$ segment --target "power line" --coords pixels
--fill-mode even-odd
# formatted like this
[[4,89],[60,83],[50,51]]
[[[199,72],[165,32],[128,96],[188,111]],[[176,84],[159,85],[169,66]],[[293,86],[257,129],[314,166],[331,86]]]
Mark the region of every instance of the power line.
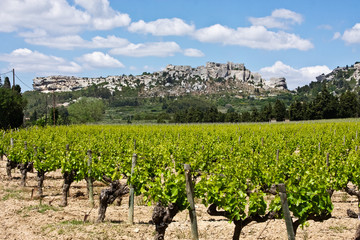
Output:
[[6,75],[13,72],[12,71],[12,70],[9,71],[4,73],[0,73],[0,77],[2,75]]
[[32,87],[30,87],[26,84],[15,74],[15,77],[24,85],[30,89],[32,89]]

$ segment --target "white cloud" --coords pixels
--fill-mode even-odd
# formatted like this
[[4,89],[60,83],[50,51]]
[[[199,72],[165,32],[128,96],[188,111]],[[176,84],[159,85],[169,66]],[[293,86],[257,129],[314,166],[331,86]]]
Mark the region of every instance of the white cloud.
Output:
[[304,51],[313,48],[313,44],[308,40],[300,38],[299,36],[281,31],[277,32],[273,32],[268,30],[263,26],[252,26],[250,27],[233,29],[219,24],[216,24],[209,27],[200,29],[195,32],[194,37],[198,40],[202,42],[221,43],[225,45],[238,45],[253,48],[263,49],[270,50],[293,49],[303,50]]
[[327,24],[322,24],[324,25],[320,25],[316,28],[321,29],[327,30],[331,30],[334,28],[332,26]]
[[360,43],[360,23],[357,23],[350,29],[345,30],[344,34],[343,34],[342,38],[346,43],[351,44],[355,44]]
[[268,80],[272,77],[285,77],[288,85],[288,89],[294,89],[299,86],[302,86],[308,84],[312,81],[316,81],[316,77],[322,74],[322,73],[326,74],[332,71],[325,65],[321,65],[305,67],[298,69],[296,69],[288,65],[287,65],[280,61],[277,61],[274,65],[269,67],[265,67],[259,70],[259,72],[264,79]]
[[128,26],[130,24],[131,20],[128,14],[122,14],[116,11],[111,8],[108,0],[75,0],[76,4],[82,7],[89,13],[93,16],[92,23],[95,29],[100,30],[107,30],[112,29],[118,27]]
[[167,36],[171,35],[180,36],[190,34],[195,30],[195,26],[194,25],[190,25],[186,23],[181,19],[177,18],[174,18],[170,19],[159,19],[155,21],[152,21],[147,23],[142,20],[135,22],[131,23],[131,25],[127,29],[131,32],[146,33],[144,34],[149,33],[156,36]]
[[164,57],[172,56],[176,53],[182,51],[180,47],[177,43],[173,42],[154,42],[152,43],[148,43],[134,44],[132,43],[124,47],[111,49],[109,53],[113,55],[122,55],[134,57],[149,57],[147,56]]
[[[130,23],[131,19],[127,14],[122,14],[112,9],[109,5],[108,0],[96,0],[90,1],[76,0],[76,5],[70,5],[68,1],[64,0],[0,0],[0,32],[11,32],[15,31],[28,33],[32,31],[44,31],[48,33],[56,35],[77,33],[85,29],[91,29],[106,30],[117,27],[126,26]],[[79,9],[75,6],[82,6],[84,10]]]
[[84,40],[83,38],[78,35],[66,35],[68,36],[52,37],[25,38],[25,42],[35,45],[47,46],[48,47],[69,50],[76,48],[111,48],[122,47],[128,45],[129,41],[125,39],[116,37],[112,35],[105,38],[103,37],[97,36],[91,39],[91,41]]
[[271,16],[261,17],[263,18],[258,18],[250,17],[249,20],[252,24],[252,25],[259,26],[263,26],[267,28],[274,28],[287,29],[290,25],[297,24],[301,24],[303,20],[303,19],[302,15],[287,9],[277,9],[272,12]]
[[202,57],[206,55],[201,51],[197,49],[191,48],[186,49],[184,51],[184,55],[190,57]]
[[341,33],[337,32],[335,32],[333,36],[333,40],[335,40],[341,38]]
[[4,62],[8,62],[10,68],[14,68],[18,71],[23,72],[36,72],[37,74],[46,73],[53,73],[57,74],[62,73],[77,73],[82,71],[82,67],[78,64],[74,62],[69,62],[62,58],[45,54],[25,48],[20,48],[15,50],[8,54],[0,54],[0,61]]
[[125,67],[121,62],[107,54],[105,54],[101,52],[92,52],[94,53],[85,54],[82,56],[76,59],[76,60],[84,65],[84,67],[89,68],[121,68]]

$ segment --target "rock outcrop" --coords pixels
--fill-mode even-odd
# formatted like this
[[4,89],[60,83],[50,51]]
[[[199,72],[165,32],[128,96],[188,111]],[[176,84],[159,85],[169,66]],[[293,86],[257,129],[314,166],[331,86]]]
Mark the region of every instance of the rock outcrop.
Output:
[[316,78],[318,82],[327,81],[337,80],[341,79],[345,80],[349,82],[351,81],[355,81],[357,86],[358,84],[359,86],[360,78],[360,62],[356,62],[354,65],[342,67],[338,67],[336,68],[331,72],[325,75],[325,74],[320,75]]
[[108,88],[112,91],[116,90],[121,91],[124,87],[137,88],[142,95],[147,96],[162,96],[171,95],[176,96],[189,93],[196,94],[208,94],[224,92],[246,92],[253,93],[256,89],[259,91],[282,91],[287,89],[286,78],[272,78],[268,81],[262,78],[260,74],[252,72],[245,68],[244,64],[241,64],[229,62],[225,64],[209,62],[204,66],[194,67],[179,65],[181,66],[169,65],[162,71],[134,76],[130,75],[112,76],[95,78],[60,76],[38,77],[33,80],[33,88],[38,91],[45,92],[49,92],[53,91],[57,92],[78,90],[93,85],[101,84],[103,87]]

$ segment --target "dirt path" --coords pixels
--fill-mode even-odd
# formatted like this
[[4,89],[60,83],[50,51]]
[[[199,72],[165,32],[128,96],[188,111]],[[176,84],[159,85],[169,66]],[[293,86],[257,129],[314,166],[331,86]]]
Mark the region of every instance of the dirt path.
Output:
[[[97,206],[92,210],[87,222],[83,223],[84,215],[92,209],[86,196],[86,185],[85,181],[72,184],[70,191],[69,205],[65,207],[59,207],[61,200],[62,179],[60,171],[46,174],[44,185],[44,198],[40,206],[40,199],[30,198],[34,188],[34,197],[37,193],[36,188],[37,184],[35,173],[28,173],[27,187],[20,187],[20,175],[17,169],[12,172],[14,179],[8,180],[6,176],[5,161],[0,161],[0,239],[108,239],[119,239],[123,240],[134,239],[143,240],[154,239],[155,226],[150,223],[153,207],[145,206],[140,196],[135,201],[135,210],[134,225],[127,224],[128,196],[124,198],[120,206],[113,205],[109,206],[104,223],[94,223],[97,216]],[[357,209],[357,201],[343,192],[336,192],[333,197],[334,209],[332,218],[322,223],[309,221],[309,226],[298,230],[297,239],[352,239],[360,220],[348,218],[346,214],[346,208]],[[197,204],[197,215],[200,239],[231,239],[234,225],[221,217],[214,217],[207,215],[205,206]],[[266,223],[252,223],[244,228],[241,235],[241,239],[287,239],[285,224],[283,220],[273,220]],[[176,216],[166,232],[166,239],[191,239],[190,223],[187,210]],[[100,183],[95,183],[95,194],[96,205],[98,205],[98,193],[106,186]]]

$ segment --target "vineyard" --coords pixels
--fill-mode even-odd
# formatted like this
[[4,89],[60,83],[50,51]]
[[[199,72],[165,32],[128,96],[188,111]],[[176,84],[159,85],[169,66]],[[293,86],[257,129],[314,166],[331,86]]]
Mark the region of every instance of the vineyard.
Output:
[[[352,120],[345,122],[321,122],[274,124],[174,125],[82,126],[66,126],[22,129],[2,132],[0,138],[0,154],[4,159],[1,192],[5,192],[14,182],[29,190],[28,198],[16,202],[38,201],[40,206],[56,206],[63,211],[72,207],[74,186],[83,186],[86,190],[83,203],[88,209],[84,216],[73,219],[84,226],[106,224],[109,216],[113,216],[113,203],[121,204],[126,210],[121,218],[130,230],[141,231],[141,224],[151,226],[143,238],[137,237],[111,236],[110,239],[171,239],[173,226],[180,228],[178,216],[185,220],[189,233],[197,214],[207,220],[210,227],[224,220],[218,239],[281,239],[287,238],[284,217],[284,204],[281,193],[285,194],[292,219],[291,225],[296,236],[312,225],[318,226],[334,219],[341,218],[350,224],[346,226],[351,237],[355,236],[360,200],[360,137],[358,133],[360,122]],[[198,225],[199,239],[215,239],[204,233],[213,229],[203,229]],[[354,203],[341,210],[334,208],[340,199]],[[143,207],[150,209],[150,214],[142,213],[140,222],[137,215]],[[324,235],[321,239],[347,239],[340,236]],[[56,179],[58,184],[49,189],[47,183]],[[246,229],[254,229],[255,224],[261,226],[254,234]],[[278,229],[270,233],[267,228],[274,228],[273,221]],[[177,239],[190,239],[195,232],[191,234]],[[192,203],[189,192],[193,193],[195,208]],[[2,202],[6,200],[3,193]],[[334,212],[341,214],[335,217]],[[283,183],[286,189],[281,189]]]

